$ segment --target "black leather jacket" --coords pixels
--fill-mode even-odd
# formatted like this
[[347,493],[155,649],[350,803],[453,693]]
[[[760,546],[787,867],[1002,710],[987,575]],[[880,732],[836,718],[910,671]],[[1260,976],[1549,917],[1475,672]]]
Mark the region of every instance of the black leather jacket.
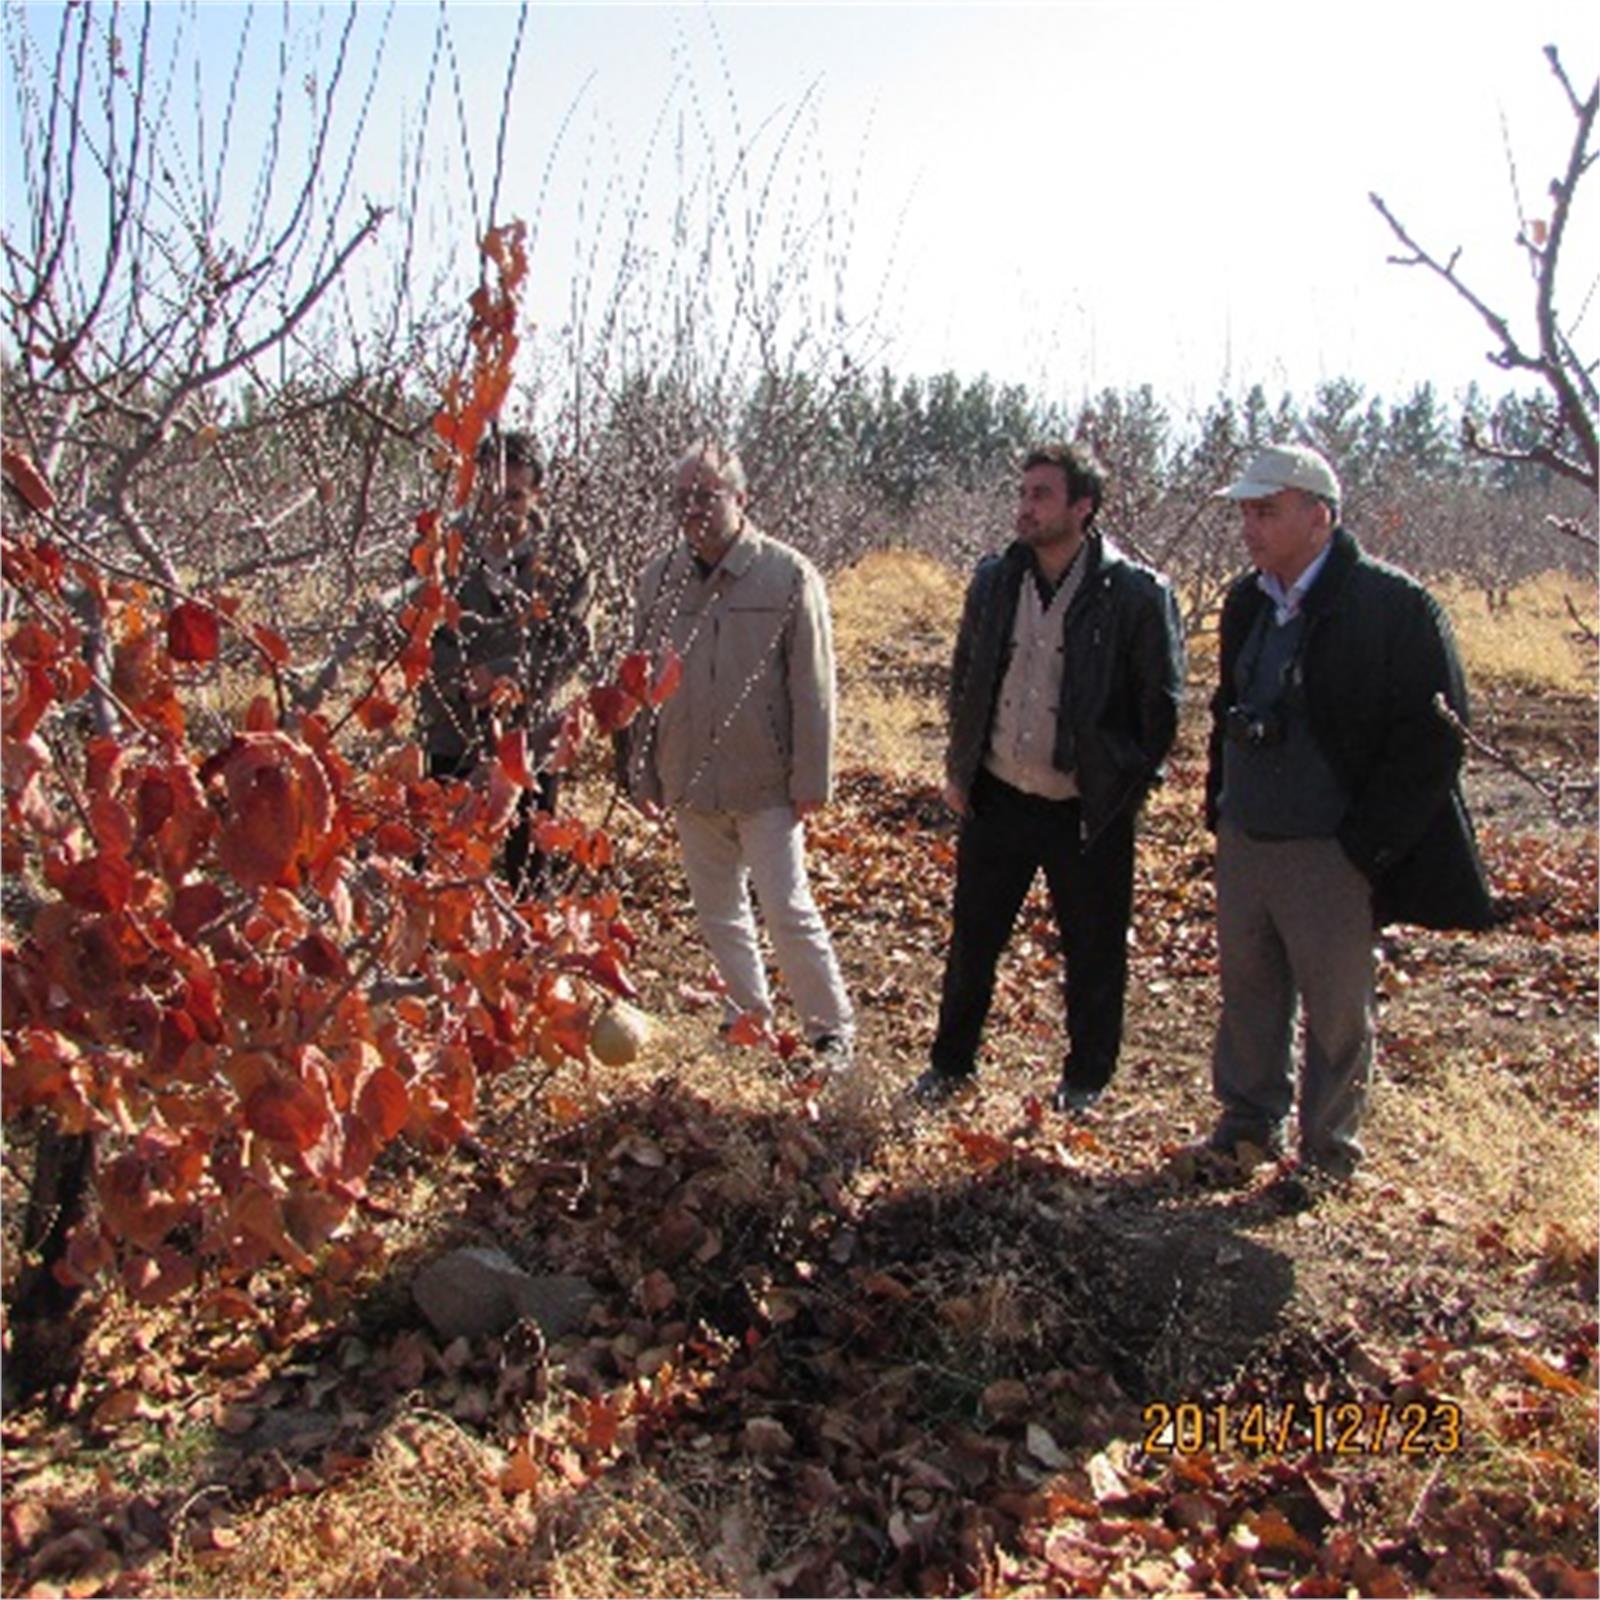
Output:
[[[1432,597],[1408,575],[1366,555],[1352,535],[1336,528],[1327,561],[1302,602],[1307,632],[1300,662],[1311,734],[1352,800],[1337,836],[1343,850],[1373,884],[1375,922],[1404,921],[1432,927],[1482,928],[1492,919],[1489,893],[1459,784],[1464,739],[1434,703],[1440,695],[1464,726],[1469,714],[1466,686],[1447,619]],[[1233,700],[1235,664],[1261,610],[1271,603],[1250,571],[1236,580],[1225,599],[1221,616],[1219,680],[1213,699],[1206,820],[1216,827],[1226,711]]]
[[[1061,770],[1075,772],[1080,795],[1083,838],[1087,847],[1118,814],[1137,808],[1159,775],[1174,738],[1184,679],[1182,629],[1172,592],[1164,577],[1124,556],[1113,544],[1091,534],[1083,557],[1088,565],[1064,620],[1065,670],[1053,760]],[[969,794],[986,754],[996,703],[1009,662],[1016,609],[1022,583],[1030,578],[1035,559],[1026,545],[1016,542],[979,563],[968,589],[953,659],[947,702],[950,732],[946,758],[946,775],[955,787]]]
[[[452,591],[460,613],[457,627],[440,626],[432,636],[430,670],[420,689],[418,715],[423,742],[430,755],[456,759],[492,756],[497,723],[534,729],[541,747],[548,742],[555,697],[589,651],[593,581],[586,550],[575,536],[551,524],[541,511],[530,516],[528,536],[504,562],[492,565],[469,546]],[[498,712],[473,697],[468,686],[474,666],[511,681],[514,693]]]

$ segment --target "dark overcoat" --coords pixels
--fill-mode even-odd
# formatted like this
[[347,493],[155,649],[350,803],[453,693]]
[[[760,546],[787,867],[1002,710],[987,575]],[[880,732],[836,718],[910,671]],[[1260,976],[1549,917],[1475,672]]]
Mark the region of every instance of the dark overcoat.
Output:
[[[1299,664],[1312,736],[1352,800],[1337,837],[1345,852],[1373,885],[1375,923],[1404,922],[1435,928],[1483,929],[1493,918],[1488,886],[1459,781],[1469,709],[1465,682],[1447,618],[1432,596],[1408,574],[1368,556],[1351,534],[1336,528],[1327,561],[1301,603],[1307,630]],[[1224,729],[1239,655],[1263,608],[1271,604],[1252,570],[1235,581],[1225,599],[1221,616],[1219,678],[1213,700],[1207,790],[1207,821],[1215,829],[1222,774]]]

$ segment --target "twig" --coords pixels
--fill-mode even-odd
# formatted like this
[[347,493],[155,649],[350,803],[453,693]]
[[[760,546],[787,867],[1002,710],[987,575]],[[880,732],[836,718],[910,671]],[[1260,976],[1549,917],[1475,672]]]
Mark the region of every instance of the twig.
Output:
[[1600,790],[1600,782],[1553,786],[1528,770],[1504,750],[1473,733],[1449,705],[1442,691],[1434,696],[1433,707],[1471,748],[1525,782],[1547,802],[1558,818],[1566,816],[1566,802],[1571,795],[1591,795]]
[[1576,518],[1550,515],[1545,518],[1545,523],[1559,533],[1576,541],[1592,550],[1600,549],[1600,536],[1586,528]]
[[1415,1535],[1419,1532],[1421,1519],[1444,1466],[1444,1461],[1442,1457],[1433,1467],[1426,1481],[1417,1495],[1405,1523],[1405,1527],[1408,1533]]
[[1577,631],[1576,639],[1579,644],[1592,645],[1600,644],[1600,635],[1591,623],[1579,614],[1570,592],[1563,594],[1565,608]]

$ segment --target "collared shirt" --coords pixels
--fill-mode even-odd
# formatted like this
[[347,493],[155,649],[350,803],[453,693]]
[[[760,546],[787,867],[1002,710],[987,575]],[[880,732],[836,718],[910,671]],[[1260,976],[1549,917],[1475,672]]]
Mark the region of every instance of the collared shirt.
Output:
[[1332,547],[1331,539],[1288,589],[1276,575],[1263,572],[1257,573],[1257,584],[1275,606],[1274,620],[1280,627],[1298,615],[1305,596],[1325,564]]

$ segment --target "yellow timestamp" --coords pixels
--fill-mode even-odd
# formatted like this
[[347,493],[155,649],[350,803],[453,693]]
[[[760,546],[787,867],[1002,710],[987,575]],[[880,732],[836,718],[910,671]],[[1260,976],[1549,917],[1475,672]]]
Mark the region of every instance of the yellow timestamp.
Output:
[[1463,1447],[1462,1413],[1457,1402],[1445,1399],[1399,1403],[1383,1401],[1289,1401],[1277,1406],[1261,1401],[1240,1404],[1154,1401],[1143,1406],[1144,1451],[1153,1456],[1216,1454],[1283,1455],[1296,1450],[1338,1456],[1369,1456],[1389,1453],[1411,1456],[1444,1456],[1458,1453]]

